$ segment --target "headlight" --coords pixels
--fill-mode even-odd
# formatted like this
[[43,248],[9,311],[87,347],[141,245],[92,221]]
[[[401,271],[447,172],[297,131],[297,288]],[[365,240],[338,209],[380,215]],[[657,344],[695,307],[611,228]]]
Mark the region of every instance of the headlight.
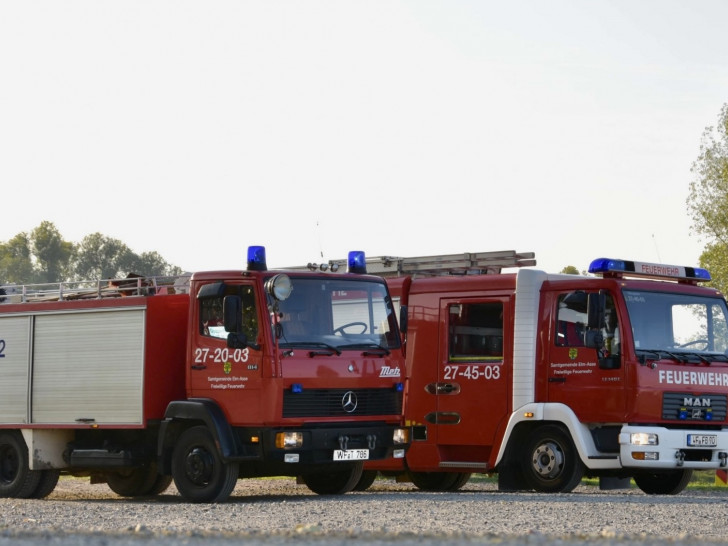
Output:
[[630,444],[635,445],[659,445],[658,435],[654,433],[630,433]]
[[393,444],[397,445],[398,444],[405,444],[409,443],[409,429],[403,428],[399,428],[394,430],[393,435]]

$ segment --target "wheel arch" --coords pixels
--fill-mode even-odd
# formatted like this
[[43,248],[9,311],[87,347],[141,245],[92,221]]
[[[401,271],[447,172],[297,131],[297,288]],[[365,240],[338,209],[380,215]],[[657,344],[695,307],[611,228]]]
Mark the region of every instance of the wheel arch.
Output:
[[584,466],[590,470],[620,468],[619,458],[596,458],[599,454],[588,426],[580,422],[572,409],[561,403],[535,403],[523,406],[516,411],[512,413],[504,433],[504,439],[501,443],[495,463],[496,466],[507,461],[514,449],[530,432],[540,426],[550,424],[562,427],[569,435]]
[[171,473],[171,462],[174,445],[179,437],[187,428],[197,425],[205,425],[213,436],[216,445],[223,460],[234,457],[237,453],[235,438],[233,431],[224,413],[217,403],[209,399],[191,399],[182,401],[174,401],[169,404],[165,412],[165,416],[160,426],[160,432],[158,442],[158,457],[160,473],[165,474]]

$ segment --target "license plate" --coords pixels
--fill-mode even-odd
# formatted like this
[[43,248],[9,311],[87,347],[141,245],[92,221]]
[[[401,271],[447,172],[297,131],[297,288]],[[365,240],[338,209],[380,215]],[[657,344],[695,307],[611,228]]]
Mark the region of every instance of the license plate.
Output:
[[333,457],[334,461],[364,460],[369,460],[369,450],[363,449],[353,450],[334,450],[334,454]]
[[717,446],[717,435],[692,434],[688,434],[687,439],[687,446],[704,446],[713,447]]

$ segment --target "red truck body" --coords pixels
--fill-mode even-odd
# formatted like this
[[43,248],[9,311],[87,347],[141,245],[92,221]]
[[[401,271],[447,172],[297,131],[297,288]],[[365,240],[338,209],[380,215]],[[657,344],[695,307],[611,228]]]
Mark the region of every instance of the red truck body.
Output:
[[92,481],[105,482],[121,496],[159,494],[173,481],[184,499],[193,502],[225,501],[240,477],[282,475],[297,476],[312,490],[325,495],[351,491],[361,476],[363,461],[403,456],[409,439],[401,425],[404,362],[391,300],[383,279],[365,274],[267,271],[263,262],[244,270],[195,273],[178,284],[160,284],[154,279],[120,280],[85,288],[62,286],[49,290],[33,287],[6,289],[0,304],[0,496],[42,498],[52,491],[61,472],[91,476]]
[[517,273],[481,274],[399,275],[386,278],[394,299],[400,301],[405,345],[408,383],[404,414],[405,423],[413,428],[412,442],[405,459],[367,463],[369,478],[376,470],[410,481],[425,490],[454,490],[465,484],[472,473],[497,473],[500,489],[532,489],[545,492],[570,491],[586,474],[619,484],[630,478],[646,493],[678,493],[686,486],[694,470],[725,469],[728,457],[728,422],[725,417],[728,394],[728,314],[722,293],[697,283],[710,277],[698,269],[601,259],[592,264],[594,276],[552,275],[533,269],[520,269]]

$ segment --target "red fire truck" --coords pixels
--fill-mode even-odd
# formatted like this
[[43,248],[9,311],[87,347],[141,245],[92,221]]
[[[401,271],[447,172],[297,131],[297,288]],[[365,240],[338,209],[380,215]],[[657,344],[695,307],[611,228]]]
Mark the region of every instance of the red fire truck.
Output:
[[61,472],[90,478],[92,483],[105,482],[116,494],[133,497],[160,494],[174,481],[183,499],[193,502],[220,502],[228,498],[239,478],[278,475],[296,476],[318,494],[343,494],[359,482],[364,461],[405,456],[409,431],[401,426],[404,383],[403,360],[395,312],[384,279],[365,274],[366,261],[362,252],[350,253],[349,273],[328,274],[296,271],[267,271],[264,247],[250,247],[247,270],[202,272],[172,282],[136,277],[107,282],[5,287],[0,298],[0,497],[43,498],[54,490]]
[[[423,490],[456,490],[466,483],[472,473],[497,473],[501,490],[530,489],[542,492],[568,492],[586,475],[603,479],[611,487],[633,480],[647,494],[677,494],[685,488],[694,470],[726,469],[728,462],[728,422],[725,417],[728,392],[728,311],[722,293],[698,284],[711,279],[707,271],[695,268],[609,259],[595,259],[586,275],[549,274],[526,266],[536,265],[532,253],[503,252],[412,258],[383,258],[370,262],[369,270],[386,276],[393,297],[401,303],[400,328],[404,336],[408,379],[404,418],[412,428],[412,442],[404,460],[368,463],[358,489],[366,489],[378,471],[410,481]],[[515,273],[501,273],[506,267],[519,267]]]

